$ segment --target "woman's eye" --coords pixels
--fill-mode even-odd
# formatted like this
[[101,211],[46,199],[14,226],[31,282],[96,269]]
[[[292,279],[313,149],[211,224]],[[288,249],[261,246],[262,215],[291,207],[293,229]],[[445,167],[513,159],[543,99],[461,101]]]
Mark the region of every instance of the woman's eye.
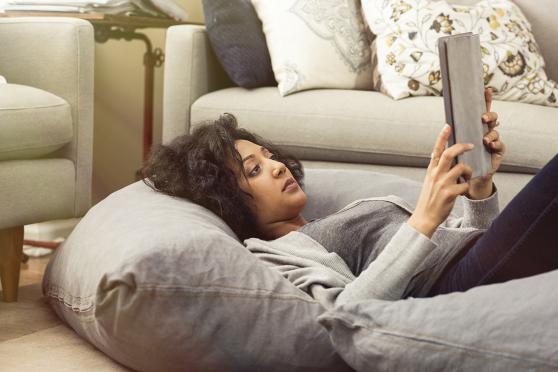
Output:
[[[261,166],[257,165],[249,172],[248,176],[252,177],[258,174]],[[271,154],[270,152],[269,159],[276,160],[277,158],[278,157],[274,154]]]
[[258,172],[260,167],[258,166],[260,165],[256,165],[253,169],[249,174],[249,176],[253,176],[257,175]]

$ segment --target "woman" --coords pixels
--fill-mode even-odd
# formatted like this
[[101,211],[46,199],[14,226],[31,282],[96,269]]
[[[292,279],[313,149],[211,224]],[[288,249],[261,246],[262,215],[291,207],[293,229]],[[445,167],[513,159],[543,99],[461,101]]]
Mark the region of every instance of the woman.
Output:
[[[496,113],[490,112],[491,92],[486,91],[487,110],[482,119],[489,129],[483,141],[492,158],[492,171],[482,177],[470,181],[472,169],[463,163],[452,167],[452,159],[473,148],[471,144],[457,144],[445,149],[451,130],[447,124],[437,138],[415,210],[398,197],[372,198],[353,203],[330,216],[307,222],[301,214],[307,199],[301,187],[304,173],[301,163],[261,137],[237,127],[236,121],[232,115],[223,115],[217,120],[197,127],[192,134],[178,137],[170,145],[155,148],[143,171],[146,183],[156,190],[174,196],[186,198],[209,209],[221,217],[241,239],[259,238],[260,244],[250,250],[279,270],[291,281],[312,294],[308,283],[323,280],[325,287],[344,286],[336,295],[343,302],[368,298],[396,299],[411,296],[420,297],[465,290],[475,286],[500,282],[541,273],[558,268],[558,247],[552,229],[558,222],[558,157],[554,157],[499,214],[496,189],[491,178],[500,165],[506,148],[495,128],[498,124]],[[458,195],[464,195],[465,217],[457,220],[448,217]],[[281,248],[292,234],[308,237],[299,241],[313,245],[312,251],[302,247]],[[339,265],[338,257],[342,257],[351,273]],[[470,182],[458,184],[457,180],[461,175]],[[266,246],[262,240],[277,242]],[[308,280],[308,268],[313,273]],[[332,270],[324,275],[324,268]]]

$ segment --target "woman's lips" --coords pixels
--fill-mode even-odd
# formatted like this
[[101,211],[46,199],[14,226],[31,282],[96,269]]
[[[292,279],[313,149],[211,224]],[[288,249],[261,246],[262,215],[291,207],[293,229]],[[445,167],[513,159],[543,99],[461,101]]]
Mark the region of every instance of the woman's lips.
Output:
[[298,184],[295,182],[290,184],[289,184],[284,191],[290,191],[298,188]]
[[285,184],[282,191],[287,191],[298,188],[298,184],[297,183],[293,178],[289,178],[285,183]]

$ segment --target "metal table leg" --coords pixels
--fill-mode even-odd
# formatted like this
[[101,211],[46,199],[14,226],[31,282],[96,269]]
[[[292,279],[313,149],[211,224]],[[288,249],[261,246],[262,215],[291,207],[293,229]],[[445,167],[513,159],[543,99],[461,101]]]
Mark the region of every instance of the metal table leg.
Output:
[[164,52],[159,48],[153,49],[149,38],[144,34],[136,32],[134,28],[125,28],[120,26],[102,25],[95,25],[95,41],[103,43],[111,39],[123,39],[129,41],[134,39],[144,41],[146,48],[143,61],[145,66],[144,85],[144,115],[143,138],[143,161],[146,161],[152,144],[153,132],[153,108],[154,74],[154,68],[162,65],[164,61]]

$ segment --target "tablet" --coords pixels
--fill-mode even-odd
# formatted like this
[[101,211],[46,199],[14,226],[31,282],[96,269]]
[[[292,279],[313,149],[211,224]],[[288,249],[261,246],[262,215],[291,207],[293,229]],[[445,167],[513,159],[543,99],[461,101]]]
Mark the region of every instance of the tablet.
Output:
[[[438,38],[438,44],[441,72],[446,123],[452,127],[452,132],[448,142],[448,147],[456,143],[473,143],[475,147],[454,159],[452,167],[458,163],[467,163],[473,170],[472,179],[482,176],[488,173],[492,168],[490,152],[485,148],[483,137],[489,130],[488,126],[482,123],[481,117],[486,111],[486,105],[484,91],[483,69],[480,51],[480,40],[478,35],[471,32]],[[467,182],[464,178],[460,176],[458,183]]]

